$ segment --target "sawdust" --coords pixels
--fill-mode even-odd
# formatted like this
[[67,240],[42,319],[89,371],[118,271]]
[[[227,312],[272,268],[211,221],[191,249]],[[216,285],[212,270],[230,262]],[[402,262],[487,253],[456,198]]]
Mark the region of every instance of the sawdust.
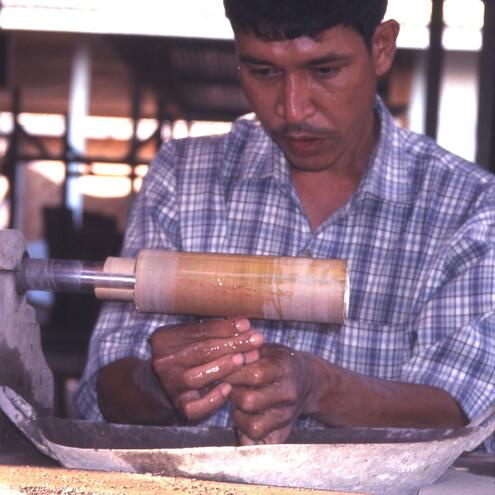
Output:
[[165,495],[329,495],[328,491],[282,488],[254,485],[248,485],[205,481],[194,479],[163,477],[146,474],[115,473],[77,470],[58,468],[49,468],[22,466],[0,466],[0,495],[22,494],[31,495],[153,495],[159,493]]

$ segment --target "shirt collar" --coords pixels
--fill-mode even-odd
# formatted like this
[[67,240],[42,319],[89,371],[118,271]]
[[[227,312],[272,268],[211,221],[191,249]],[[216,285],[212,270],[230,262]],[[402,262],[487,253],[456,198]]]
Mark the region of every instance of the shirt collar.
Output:
[[375,109],[380,122],[380,130],[378,142],[370,158],[367,168],[356,193],[357,198],[366,193],[371,194],[387,200],[402,203],[413,201],[413,178],[409,168],[411,163],[404,151],[404,142],[403,131],[395,122],[393,117],[380,97],[376,97]]
[[[234,173],[233,179],[236,184],[244,181],[268,178],[274,176],[274,163],[280,161],[275,157],[278,152],[278,148],[265,131],[253,113],[238,118],[234,123],[232,130],[227,162],[230,163],[230,168]],[[287,162],[283,165],[287,170]]]

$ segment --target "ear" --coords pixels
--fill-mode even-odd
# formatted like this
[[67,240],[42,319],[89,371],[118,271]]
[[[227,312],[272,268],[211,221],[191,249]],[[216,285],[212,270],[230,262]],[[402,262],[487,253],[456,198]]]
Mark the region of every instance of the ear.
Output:
[[389,20],[378,25],[373,36],[371,49],[376,75],[379,77],[387,73],[391,66],[396,52],[396,42],[400,27],[399,23],[394,20]]

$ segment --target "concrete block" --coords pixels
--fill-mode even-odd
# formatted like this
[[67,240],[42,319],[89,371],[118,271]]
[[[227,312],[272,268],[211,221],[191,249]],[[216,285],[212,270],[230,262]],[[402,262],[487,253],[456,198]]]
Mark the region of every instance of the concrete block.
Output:
[[28,304],[24,295],[17,294],[15,287],[14,269],[19,267],[21,261],[26,251],[26,243],[21,233],[14,230],[0,230],[0,384],[9,386],[43,413],[50,414],[53,408],[53,396],[54,392],[53,375],[47,364],[42,350],[40,329],[36,319],[34,308]]
[[26,251],[26,243],[22,234],[16,230],[8,230],[0,229],[0,270],[13,270],[19,266]]

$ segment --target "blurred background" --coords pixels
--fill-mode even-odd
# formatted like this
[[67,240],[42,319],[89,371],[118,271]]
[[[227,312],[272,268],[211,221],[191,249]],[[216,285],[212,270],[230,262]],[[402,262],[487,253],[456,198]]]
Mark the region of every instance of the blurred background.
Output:
[[[160,142],[168,138],[226,132],[232,119],[250,110],[239,86],[232,32],[223,14],[222,0],[139,0],[0,0],[0,228],[16,228],[25,235],[31,257],[102,260],[119,252],[129,208]],[[380,92],[400,125],[430,135],[446,148],[495,172],[495,0],[390,0],[386,18],[396,18],[401,24],[399,48],[393,70],[380,82]],[[42,329],[43,347],[56,378],[56,413],[73,416],[70,398],[83,367],[90,333],[100,305],[92,296],[38,293],[29,293]]]

